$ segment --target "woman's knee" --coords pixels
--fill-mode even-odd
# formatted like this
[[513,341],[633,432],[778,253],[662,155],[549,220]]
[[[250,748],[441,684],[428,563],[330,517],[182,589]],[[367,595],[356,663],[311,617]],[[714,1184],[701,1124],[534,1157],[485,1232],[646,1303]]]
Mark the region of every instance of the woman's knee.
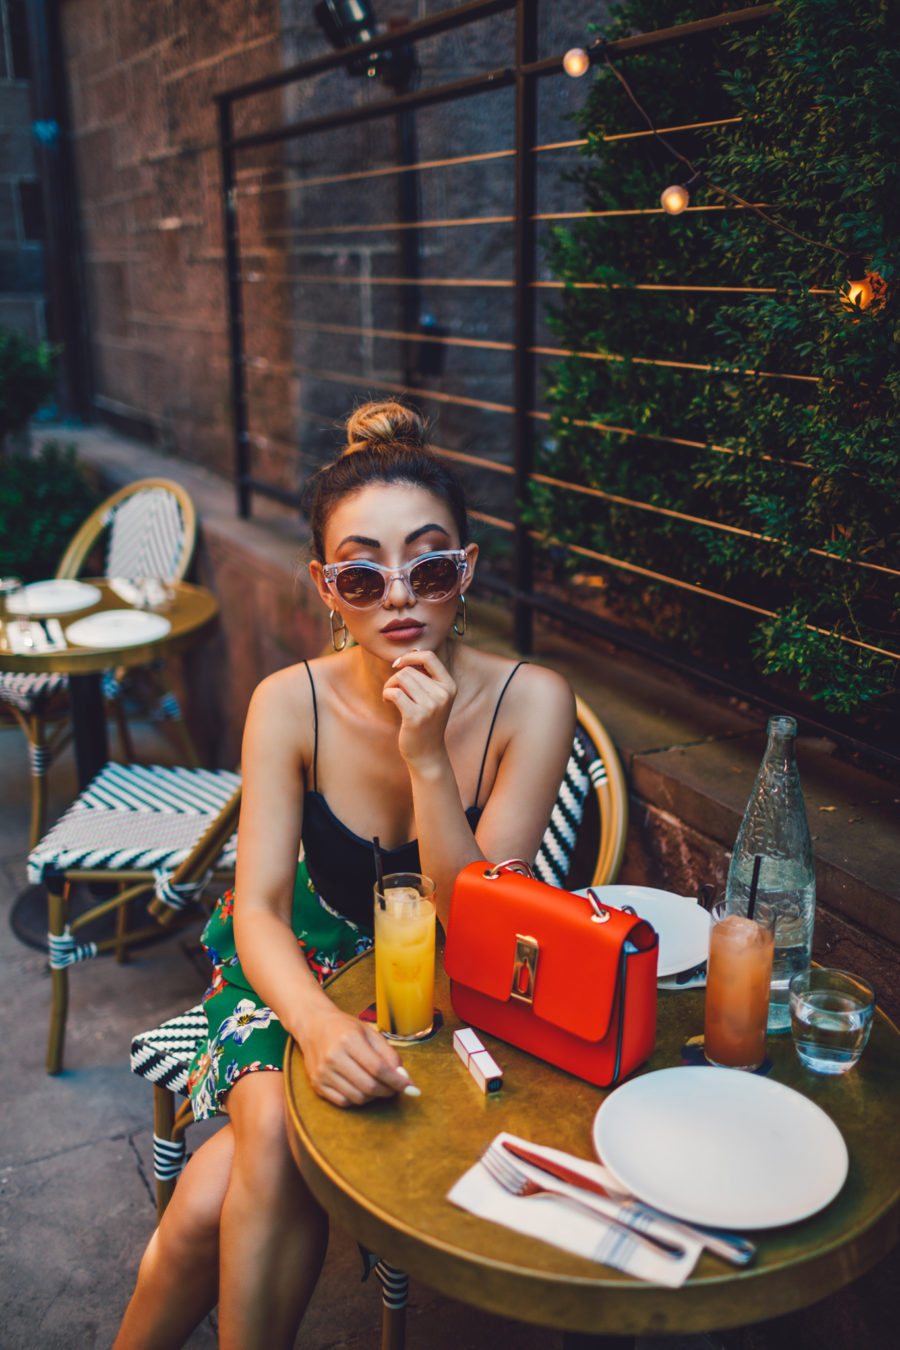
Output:
[[283,1075],[279,1072],[262,1072],[249,1075],[239,1081],[229,1094],[228,1104],[235,1140],[234,1173],[257,1187],[283,1187],[299,1176],[288,1144],[283,1095]]

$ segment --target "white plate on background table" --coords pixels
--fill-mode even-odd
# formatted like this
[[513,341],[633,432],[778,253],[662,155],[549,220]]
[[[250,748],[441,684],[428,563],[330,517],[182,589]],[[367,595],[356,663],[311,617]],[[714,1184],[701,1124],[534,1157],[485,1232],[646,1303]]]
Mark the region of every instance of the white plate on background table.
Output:
[[684,1220],[717,1228],[760,1229],[797,1222],[823,1209],[840,1191],[848,1171],[848,1152],[840,1131],[822,1110],[802,1094],[768,1078],[733,1069],[685,1066],[647,1073],[622,1084],[605,1099],[594,1118],[592,1134],[596,1155],[632,1193],[644,1202]]
[[66,629],[66,638],[70,644],[98,648],[107,648],[131,646],[158,639],[168,633],[171,627],[170,621],[162,615],[133,609],[102,611],[78,620]]
[[[599,901],[619,910],[628,904],[657,931],[659,942],[657,975],[660,979],[693,969],[708,958],[710,915],[694,899],[683,897],[671,892],[633,885],[609,885],[591,888]],[[586,889],[575,894],[587,895]]]
[[11,613],[46,616],[70,613],[89,607],[101,598],[101,591],[95,586],[72,579],[50,579],[25,585],[21,595],[12,596],[7,604]]

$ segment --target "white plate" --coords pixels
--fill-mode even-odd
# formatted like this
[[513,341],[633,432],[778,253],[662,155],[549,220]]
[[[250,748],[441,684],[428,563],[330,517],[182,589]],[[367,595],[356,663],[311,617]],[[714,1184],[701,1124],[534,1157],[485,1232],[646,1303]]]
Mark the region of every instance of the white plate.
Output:
[[77,621],[66,629],[66,638],[70,644],[98,648],[125,647],[155,640],[169,632],[171,625],[168,619],[158,614],[129,609],[103,611]]
[[[659,942],[657,976],[662,978],[692,969],[708,958],[710,916],[696,901],[670,892],[632,885],[610,885],[592,888],[599,901],[620,909],[628,904],[657,931]],[[586,890],[575,892],[586,896]]]
[[73,579],[51,579],[26,585],[21,596],[15,596],[10,599],[8,609],[14,613],[46,616],[69,613],[89,607],[100,599],[101,593],[97,587]]
[[702,1066],[669,1068],[633,1078],[612,1092],[599,1108],[593,1123],[593,1145],[600,1160],[642,1201],[684,1220],[719,1228],[758,1229],[793,1223],[819,1211],[837,1195],[848,1173],[848,1153],[842,1135],[828,1116],[807,1097],[770,1079],[738,1070]]

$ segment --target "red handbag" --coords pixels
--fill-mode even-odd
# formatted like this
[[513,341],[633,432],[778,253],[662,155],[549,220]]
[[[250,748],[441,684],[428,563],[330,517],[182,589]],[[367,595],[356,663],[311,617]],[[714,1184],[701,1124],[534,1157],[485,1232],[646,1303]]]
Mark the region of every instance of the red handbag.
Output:
[[599,1086],[614,1085],[646,1060],[655,1044],[658,937],[651,925],[630,912],[600,906],[596,900],[551,887],[533,878],[527,865],[516,860],[492,866],[480,860],[469,865],[455,878],[443,961],[450,980],[452,1007],[460,1019]]

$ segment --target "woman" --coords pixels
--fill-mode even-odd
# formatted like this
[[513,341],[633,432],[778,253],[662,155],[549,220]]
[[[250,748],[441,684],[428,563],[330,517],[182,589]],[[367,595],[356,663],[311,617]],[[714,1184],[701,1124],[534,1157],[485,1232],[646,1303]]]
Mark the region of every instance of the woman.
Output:
[[[114,1350],[165,1350],[179,1346],[218,1299],[221,1350],[290,1347],[323,1260],[328,1224],[296,1170],[286,1141],[280,1068],[287,1034],[299,1043],[314,1090],[337,1107],[357,1106],[401,1091],[410,1082],[396,1051],[374,1028],[336,1009],[316,979],[371,941],[373,835],[382,841],[385,870],[420,870],[435,880],[438,916],[446,927],[454,876],[472,860],[535,856],[573,743],[574,700],[565,680],[550,671],[477,651],[450,636],[465,631],[465,596],[472,579],[478,549],[469,539],[460,482],[426,446],[419,416],[399,404],[369,404],[349,419],[347,451],[311,483],[312,579],[330,614],[335,655],[291,667],[264,680],[250,702],[243,747],[243,792],[231,944],[231,905],[227,896],[203,935],[217,967],[207,999],[211,1043],[191,1074],[195,1115],[227,1111],[230,1123],[201,1147],[186,1168],[146,1254]],[[301,840],[313,886],[294,888]]]

